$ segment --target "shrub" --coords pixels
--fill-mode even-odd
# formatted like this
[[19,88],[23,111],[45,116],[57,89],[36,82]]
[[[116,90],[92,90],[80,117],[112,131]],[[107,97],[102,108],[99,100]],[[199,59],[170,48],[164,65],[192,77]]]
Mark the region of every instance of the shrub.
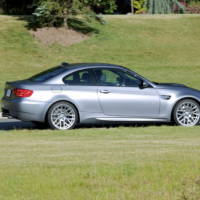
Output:
[[185,12],[185,6],[177,0],[147,0],[146,3],[146,5],[148,13],[155,14],[169,14],[174,12],[183,13]]
[[58,1],[50,0],[44,0],[40,1],[35,11],[32,16],[33,16],[32,19],[29,24],[29,27],[34,29],[44,27],[59,27],[64,26],[67,28],[69,27],[75,29],[84,33],[95,32],[99,32],[96,30],[97,29],[92,27],[92,23],[94,20],[98,21],[103,24],[105,23],[103,19],[95,14],[88,6],[85,6],[85,3],[79,0],[62,0]]
[[194,1],[193,1],[187,5],[186,12],[192,14],[199,14],[200,12],[200,2]]
[[112,13],[117,9],[116,0],[83,0],[84,4],[91,7],[92,9],[93,10],[98,13],[103,13],[110,14]]
[[62,25],[63,23],[63,12],[62,8],[58,2],[51,0],[45,0],[47,1],[42,1],[38,6],[33,14],[33,18],[32,25],[35,27],[53,27],[53,26],[57,27]]
[[134,1],[133,2],[133,7],[137,10],[135,12],[136,14],[140,14],[145,13],[146,10],[145,5],[146,0],[136,0]]

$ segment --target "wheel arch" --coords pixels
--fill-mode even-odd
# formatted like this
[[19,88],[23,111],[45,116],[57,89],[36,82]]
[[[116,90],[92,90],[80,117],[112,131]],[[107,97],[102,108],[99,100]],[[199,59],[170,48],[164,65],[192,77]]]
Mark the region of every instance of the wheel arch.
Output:
[[49,111],[51,107],[57,103],[61,102],[65,102],[69,103],[74,106],[74,107],[76,110],[78,114],[78,124],[80,121],[80,114],[77,106],[72,102],[68,100],[64,99],[60,99],[58,100],[53,102],[49,105],[47,110],[46,110],[44,118],[45,122],[47,121],[47,116]]
[[177,100],[174,104],[172,108],[171,113],[170,119],[173,123],[174,119],[174,118],[173,114],[176,107],[179,102],[183,100],[188,99],[192,100],[198,103],[200,107],[200,100],[194,97],[187,96],[189,97],[183,97]]

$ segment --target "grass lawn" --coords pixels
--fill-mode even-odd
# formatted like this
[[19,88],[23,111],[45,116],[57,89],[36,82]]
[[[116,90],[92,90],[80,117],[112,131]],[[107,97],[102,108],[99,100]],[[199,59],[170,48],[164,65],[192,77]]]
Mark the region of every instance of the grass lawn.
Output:
[[199,75],[200,71],[200,16],[162,17],[157,16],[153,18],[149,17],[108,17],[106,26],[100,26],[101,34],[95,35],[89,39],[78,44],[73,45],[69,47],[64,47],[56,45],[46,47],[39,44],[30,34],[24,26],[25,22],[13,17],[0,16],[0,72],[1,76],[0,83],[0,95],[2,97],[5,81],[10,80],[16,80],[29,77],[35,73],[47,68],[57,65],[64,61],[70,62],[105,62],[123,65],[130,68],[152,80],[164,82],[180,82],[196,88],[200,88]]
[[[187,128],[168,126],[145,127],[93,128],[83,128],[65,132],[45,130],[17,130],[0,132],[0,200],[180,200],[200,200],[200,134],[199,127]],[[164,17],[157,16],[153,17],[107,17],[107,25],[100,27],[101,34],[93,36],[87,40],[69,47],[65,47],[57,45],[43,46],[32,37],[25,27],[26,22],[17,19],[17,17],[0,16],[0,96],[2,96],[5,82],[29,77],[35,73],[65,61],[72,62],[104,62],[120,64],[132,69],[154,81],[167,82],[179,82],[200,89],[200,16],[179,16]]]
[[1,131],[0,136],[0,199],[11,200],[42,200],[46,199],[51,200],[155,200],[174,200],[181,199],[185,196],[189,199],[196,200],[200,199],[198,182],[200,179],[200,140],[199,127],[190,128],[168,127],[164,127],[132,128],[128,127],[112,128],[108,129],[104,128],[96,128],[78,129],[70,131],[67,134],[63,132],[40,130],[28,130],[7,132]]

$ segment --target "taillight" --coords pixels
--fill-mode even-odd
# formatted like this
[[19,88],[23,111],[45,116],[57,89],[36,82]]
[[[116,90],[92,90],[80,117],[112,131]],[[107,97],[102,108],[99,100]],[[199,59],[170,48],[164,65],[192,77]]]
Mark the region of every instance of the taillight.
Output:
[[33,93],[33,91],[31,90],[26,89],[22,89],[16,88],[15,90],[14,88],[14,93],[16,97],[30,97]]

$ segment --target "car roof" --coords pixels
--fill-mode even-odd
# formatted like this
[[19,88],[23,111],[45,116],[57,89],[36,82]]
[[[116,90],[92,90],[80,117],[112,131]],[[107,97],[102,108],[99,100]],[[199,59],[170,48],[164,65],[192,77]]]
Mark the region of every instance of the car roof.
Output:
[[76,63],[70,64],[66,63],[62,63],[62,66],[68,68],[66,69],[74,70],[83,69],[89,67],[87,68],[100,67],[108,67],[121,68],[126,69],[125,67],[118,65],[113,64],[101,63]]

